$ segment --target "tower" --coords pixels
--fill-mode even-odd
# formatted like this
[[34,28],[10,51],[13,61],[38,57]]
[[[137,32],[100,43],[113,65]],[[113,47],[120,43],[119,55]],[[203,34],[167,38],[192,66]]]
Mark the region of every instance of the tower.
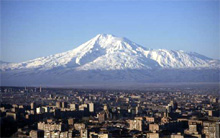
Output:
[[94,103],[89,103],[89,112],[94,112]]

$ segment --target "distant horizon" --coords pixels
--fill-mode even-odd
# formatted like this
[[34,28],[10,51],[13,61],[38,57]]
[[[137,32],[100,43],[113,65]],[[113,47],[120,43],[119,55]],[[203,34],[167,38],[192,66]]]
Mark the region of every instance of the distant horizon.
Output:
[[90,89],[99,90],[97,89],[106,90],[143,90],[161,88],[165,88],[163,89],[170,88],[177,88],[196,87],[219,87],[220,85],[218,82],[174,82],[176,83],[172,82],[163,83],[159,82],[161,83],[151,83],[133,84],[135,83],[129,84],[120,84],[122,83],[115,85],[117,84],[111,85],[109,86],[108,84],[104,85],[101,86],[97,84],[89,85],[22,85],[24,86],[18,85],[14,85],[8,86],[0,85],[0,87],[24,87],[37,88],[42,87],[40,88],[57,89]]
[[145,47],[156,49],[180,50],[196,52],[214,59],[220,59],[220,50],[219,46],[220,41],[220,37],[219,33],[220,27],[219,1],[206,1],[200,0],[198,1],[113,1],[1,1],[1,60],[9,62],[21,62],[33,59],[67,51],[76,47],[100,33],[113,34],[117,36],[125,37]]

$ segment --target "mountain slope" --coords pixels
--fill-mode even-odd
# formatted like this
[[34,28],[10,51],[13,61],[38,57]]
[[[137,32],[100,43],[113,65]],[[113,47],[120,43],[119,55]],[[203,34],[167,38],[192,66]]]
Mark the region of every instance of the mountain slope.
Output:
[[220,64],[219,60],[215,60],[193,52],[176,51],[172,50],[158,49],[151,49],[145,48],[125,38],[120,38],[112,35],[104,34],[100,34],[85,43],[74,49],[69,51],[57,54],[39,58],[19,63],[9,63],[1,62],[0,65],[1,85],[8,86],[26,86],[30,85],[54,86],[89,86],[93,85],[97,86],[106,85],[112,86],[120,84],[125,85],[141,83],[140,84],[148,83],[181,82],[219,82]]
[[144,69],[167,68],[218,68],[220,63],[218,60],[214,60],[199,54],[195,53],[189,53],[182,51],[177,51],[161,49],[147,49],[125,38],[120,38],[113,35],[104,34],[100,34],[85,43],[74,49],[69,51],[57,54],[39,58],[32,60],[20,63],[1,64],[1,70],[5,71],[10,70],[32,69],[43,70],[48,70],[59,67],[60,68],[69,68],[75,70],[94,70],[98,69],[103,70],[113,70],[136,69]]

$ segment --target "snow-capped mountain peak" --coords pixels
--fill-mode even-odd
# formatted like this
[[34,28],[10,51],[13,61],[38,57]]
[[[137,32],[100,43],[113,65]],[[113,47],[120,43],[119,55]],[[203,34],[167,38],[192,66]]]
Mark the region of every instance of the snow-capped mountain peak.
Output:
[[124,48],[133,49],[141,46],[125,38],[119,37],[114,36],[116,35],[106,34],[99,34],[93,38],[85,43],[78,47],[80,49],[91,48],[89,49],[96,48],[110,48],[114,47],[115,49],[119,49],[119,50]]
[[137,69],[143,69],[170,68],[174,69],[179,68],[219,68],[220,63],[219,60],[214,60],[199,54],[191,52],[178,51],[162,49],[148,49],[141,46],[125,38],[119,37],[109,34],[98,34],[93,38],[76,48],[72,50],[65,52],[57,54],[39,58],[20,63],[9,63],[7,64],[1,63],[1,70],[5,71],[8,70],[19,70],[23,69],[27,70],[31,69],[44,70],[49,70],[59,68],[63,69],[80,70],[114,70]]

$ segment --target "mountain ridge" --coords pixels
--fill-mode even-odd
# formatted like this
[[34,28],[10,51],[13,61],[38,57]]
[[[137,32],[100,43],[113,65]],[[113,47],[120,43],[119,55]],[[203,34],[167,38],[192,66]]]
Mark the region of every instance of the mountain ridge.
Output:
[[219,60],[215,60],[194,52],[185,52],[181,50],[152,49],[146,48],[129,40],[130,39],[115,36],[110,34],[98,34],[93,38],[74,49],[64,52],[44,57],[42,57],[27,61],[19,63],[1,63],[1,71],[14,70],[30,69],[45,70],[50,70],[56,68],[70,68],[74,70],[113,70],[136,69],[143,69],[168,68],[173,69],[202,68],[219,68],[220,64]]
[[120,85],[126,86],[137,85],[137,87],[150,83],[162,83],[203,82],[219,82],[220,64],[220,60],[215,60],[194,52],[185,52],[181,50],[152,49],[143,47],[140,45],[125,38],[117,37],[113,35],[105,34],[100,34],[74,49],[68,51],[31,60],[19,63],[0,63],[0,73],[1,77],[0,84],[2,86],[75,86],[103,86],[114,87]]

